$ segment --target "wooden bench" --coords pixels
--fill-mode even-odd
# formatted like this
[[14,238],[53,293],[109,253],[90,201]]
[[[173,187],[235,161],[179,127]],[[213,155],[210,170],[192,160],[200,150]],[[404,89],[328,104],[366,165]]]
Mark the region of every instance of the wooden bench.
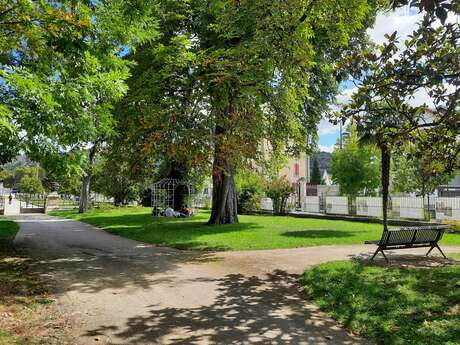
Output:
[[431,251],[436,248],[440,251],[444,258],[446,257],[438,244],[449,225],[428,225],[430,226],[408,227],[404,227],[384,230],[380,240],[365,241],[365,244],[374,244],[379,246],[371,258],[371,262],[380,251],[388,264],[389,261],[384,252],[384,250],[428,247],[430,248],[426,255],[427,257]]

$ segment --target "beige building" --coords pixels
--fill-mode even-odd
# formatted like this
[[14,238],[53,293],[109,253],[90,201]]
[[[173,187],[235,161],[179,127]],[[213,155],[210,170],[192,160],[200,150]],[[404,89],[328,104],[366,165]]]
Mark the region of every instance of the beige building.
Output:
[[287,163],[285,167],[280,170],[280,176],[285,176],[291,183],[295,184],[300,181],[309,182],[310,180],[310,157],[306,153],[302,153],[297,157],[293,157],[289,158]]
[[[298,156],[293,156],[287,157],[287,162],[283,168],[279,172],[279,176],[285,176],[290,183],[296,184],[300,181],[310,183],[310,157],[306,153],[302,153]],[[261,145],[261,148],[264,153],[265,159],[269,159],[271,150],[270,145],[265,139]]]

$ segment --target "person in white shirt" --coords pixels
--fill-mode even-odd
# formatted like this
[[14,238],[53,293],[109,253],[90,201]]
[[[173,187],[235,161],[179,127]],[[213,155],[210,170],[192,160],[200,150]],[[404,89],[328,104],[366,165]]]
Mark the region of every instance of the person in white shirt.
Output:
[[174,210],[170,207],[166,208],[166,209],[164,213],[165,217],[176,217],[176,214]]

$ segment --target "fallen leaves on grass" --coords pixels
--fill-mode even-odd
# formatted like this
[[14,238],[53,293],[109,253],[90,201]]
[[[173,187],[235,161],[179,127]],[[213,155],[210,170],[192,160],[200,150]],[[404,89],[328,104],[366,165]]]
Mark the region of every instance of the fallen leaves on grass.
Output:
[[69,335],[69,320],[59,312],[53,302],[54,300],[49,292],[49,288],[37,273],[32,270],[28,259],[22,257],[5,255],[0,257],[0,345],[43,345],[62,345],[71,343]]

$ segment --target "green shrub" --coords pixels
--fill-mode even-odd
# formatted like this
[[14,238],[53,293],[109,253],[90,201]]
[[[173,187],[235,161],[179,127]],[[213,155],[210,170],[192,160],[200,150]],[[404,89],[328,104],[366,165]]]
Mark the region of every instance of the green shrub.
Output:
[[455,232],[459,232],[460,234],[460,220],[445,220],[444,219],[443,224],[447,224],[450,225],[450,229],[448,230]]
[[273,212],[276,214],[286,214],[286,203],[290,195],[294,192],[294,188],[290,182],[283,176],[270,181],[265,184],[265,192],[267,196],[272,199],[273,203]]
[[243,214],[247,213],[251,211],[256,211],[260,209],[260,204],[262,196],[264,183],[264,178],[257,173],[257,172],[253,170],[246,169],[238,173],[236,177],[236,186],[238,201],[237,199],[238,209],[238,213]]
[[261,198],[262,196],[260,192],[254,187],[250,187],[242,189],[238,192],[238,213],[243,214],[247,213],[251,211],[255,211],[260,209]]

